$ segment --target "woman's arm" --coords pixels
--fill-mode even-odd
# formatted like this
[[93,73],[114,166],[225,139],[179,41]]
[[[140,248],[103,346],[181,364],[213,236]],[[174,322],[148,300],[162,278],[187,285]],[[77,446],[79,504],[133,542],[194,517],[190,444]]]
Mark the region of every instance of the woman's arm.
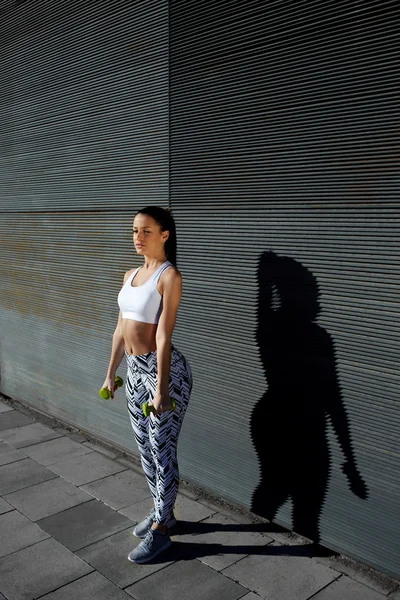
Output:
[[[112,399],[114,396],[114,382],[117,369],[121,362],[124,355],[124,347],[125,349],[124,339],[122,335],[121,320],[122,318],[120,310],[117,325],[112,338],[112,344],[111,355],[107,372],[106,378],[102,387],[106,387],[110,390]],[[132,270],[125,273],[123,284],[124,285]]]
[[156,332],[157,360],[158,382],[156,395],[152,403],[157,413],[159,408],[169,409],[171,406],[169,399],[169,387],[171,356],[171,342],[173,330],[176,322],[177,313],[182,294],[182,277],[179,271],[172,269],[168,269],[165,273],[163,279],[163,306]]
[[108,369],[107,373],[107,377],[114,377],[124,355],[124,339],[121,332],[121,310],[119,314],[117,326],[114,332],[112,340],[112,344],[111,355]]

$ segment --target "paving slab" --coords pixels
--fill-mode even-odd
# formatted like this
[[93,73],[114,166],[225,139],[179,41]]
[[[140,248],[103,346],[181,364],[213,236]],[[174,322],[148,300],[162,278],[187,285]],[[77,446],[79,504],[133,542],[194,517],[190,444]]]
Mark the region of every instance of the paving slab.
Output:
[[76,553],[79,556],[101,573],[108,579],[120,587],[124,588],[160,570],[173,563],[175,561],[167,559],[171,555],[169,549],[162,554],[162,559],[157,563],[148,563],[140,565],[130,562],[127,558],[128,554],[142,541],[132,534],[132,526],[127,529],[84,548]]
[[94,452],[90,448],[86,448],[80,444],[69,439],[69,438],[61,436],[56,439],[24,447],[22,452],[40,464],[48,466],[79,456]]
[[358,582],[354,581],[343,574],[339,579],[333,582],[314,596],[313,595],[313,600],[341,600],[345,599],[358,600],[383,600],[387,597]]
[[12,493],[5,496],[6,501],[26,516],[32,521],[36,521],[85,502],[92,501],[93,497],[60,477],[55,478]]
[[126,468],[115,461],[111,460],[100,454],[89,449],[90,453],[74,458],[68,459],[53,465],[49,465],[49,469],[76,485],[80,486],[113,474],[119,472],[126,470]]
[[7,513],[0,515],[0,558],[26,547],[48,538],[50,536],[37,525],[15,510]]
[[41,600],[71,600],[75,599],[94,600],[129,600],[130,596],[114,585],[99,573],[93,572],[78,580],[68,584],[57,590],[51,593],[41,597]]
[[195,500],[200,500],[201,502],[201,497],[200,493],[191,490],[186,487],[181,482],[179,490],[182,495],[190,499]]
[[125,470],[85,485],[81,486],[82,489],[111,507],[117,510],[139,501],[151,498],[151,493],[145,478],[130,470]]
[[[174,509],[174,515],[177,520],[186,522],[188,523],[183,524],[184,527],[189,526],[191,522],[197,522],[211,516],[214,512],[213,510],[200,503],[190,499],[178,493]],[[120,510],[121,514],[126,515],[134,521],[139,522],[147,516],[152,509],[153,505],[152,500],[130,505]]]
[[8,512],[14,510],[14,507],[12,506],[2,498],[0,498],[0,515]]
[[400,588],[399,588],[390,593],[388,597],[391,600],[400,600]]
[[29,458],[4,465],[0,467],[0,495],[4,495],[36,484],[45,481],[55,478],[55,474]]
[[150,497],[128,506],[118,511],[129,518],[136,524],[141,521],[151,512],[154,507],[154,500]]
[[118,458],[118,455],[107,448],[89,441],[85,441],[82,445],[100,453],[107,457],[111,459],[115,459]]
[[0,571],[1,591],[8,600],[31,600],[56,589],[93,571],[91,567],[54,539],[47,539],[0,559]]
[[[251,555],[228,567],[222,571],[223,574],[264,598],[276,600],[286,600],[291,597],[297,600],[306,600],[341,575],[337,572],[304,556],[271,554]],[[280,548],[267,546],[265,551],[282,552]]]
[[10,411],[14,410],[13,407],[10,406],[5,403],[4,403],[0,401],[0,413],[10,412]]
[[265,600],[258,595],[253,592],[249,592],[249,593],[242,597],[240,600]]
[[97,500],[92,500],[40,520],[36,522],[41,528],[72,551],[76,551],[97,541],[132,526],[132,521]]
[[0,440],[1,438],[1,432],[4,431],[36,422],[27,416],[18,411],[14,410],[10,411],[4,412],[0,414]]
[[396,585],[394,580],[384,575],[365,565],[363,565],[348,557],[341,555],[335,555],[337,556],[319,557],[315,557],[315,560],[337,571],[349,576],[352,579],[377,591],[385,596],[395,589]]
[[0,466],[3,465],[18,461],[19,460],[26,459],[26,455],[19,451],[4,442],[0,442]]
[[232,581],[213,569],[196,560],[175,563],[145,578],[124,590],[136,600],[175,600],[179,598],[189,598],[193,600],[236,600],[243,597],[247,591],[239,584]]
[[20,448],[45,441],[61,437],[61,435],[50,428],[38,422],[7,430],[1,432],[1,438],[6,442],[15,448]]
[[238,523],[222,514],[218,513],[191,527],[193,533],[174,535],[174,540],[188,544],[191,552],[197,552],[196,559],[219,571],[250,554],[258,554],[262,553],[266,545],[274,541],[263,533],[257,530],[261,525],[251,525]]

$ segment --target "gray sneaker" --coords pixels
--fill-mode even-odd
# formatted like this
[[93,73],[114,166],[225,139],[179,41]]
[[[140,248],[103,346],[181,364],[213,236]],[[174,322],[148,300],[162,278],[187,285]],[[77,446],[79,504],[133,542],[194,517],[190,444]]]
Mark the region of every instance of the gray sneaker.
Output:
[[[151,512],[144,520],[137,524],[133,530],[133,534],[137,537],[143,539],[151,527],[154,521],[155,515],[155,508]],[[172,513],[172,515],[167,521],[167,526],[170,531],[176,526],[177,522],[175,518]]]
[[150,528],[145,537],[134,550],[131,551],[128,556],[129,561],[141,564],[151,560],[163,551],[170,547],[172,543],[172,541],[168,534],[163,534],[155,529]]

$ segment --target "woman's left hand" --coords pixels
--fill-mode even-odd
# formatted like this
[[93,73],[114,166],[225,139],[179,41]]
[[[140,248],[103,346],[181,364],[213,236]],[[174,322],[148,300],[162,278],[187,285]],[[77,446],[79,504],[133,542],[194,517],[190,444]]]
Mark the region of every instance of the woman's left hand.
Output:
[[172,410],[172,404],[171,399],[168,394],[156,393],[152,401],[152,405],[154,408],[154,415],[159,415],[166,411]]

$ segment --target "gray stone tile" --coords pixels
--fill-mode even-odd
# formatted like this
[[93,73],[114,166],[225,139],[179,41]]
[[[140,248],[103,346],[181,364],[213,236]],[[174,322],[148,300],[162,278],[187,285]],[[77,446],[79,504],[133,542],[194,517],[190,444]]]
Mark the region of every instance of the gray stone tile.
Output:
[[163,553],[162,560],[156,563],[153,562],[140,565],[128,561],[127,556],[141,541],[132,534],[133,525],[127,529],[84,548],[78,551],[77,554],[97,570],[114,583],[120,587],[124,588],[146,577],[168,565],[172,564],[173,560],[167,560],[170,555],[170,549]]
[[0,440],[1,438],[1,432],[14,428],[26,425],[35,422],[34,420],[19,412],[19,411],[14,410],[6,412],[0,414]]
[[8,502],[31,520],[35,521],[57,513],[87,501],[92,501],[93,497],[73,485],[62,478],[58,477],[56,478],[4,496]]
[[128,469],[130,469],[139,474],[139,475],[143,475],[143,469],[140,463],[135,463],[132,459],[125,457],[117,457],[114,461],[124,466]]
[[76,485],[80,486],[113,474],[119,472],[126,470],[126,468],[116,462],[109,459],[96,452],[91,451],[88,454],[66,460],[54,465],[49,466],[49,469]]
[[8,512],[14,510],[14,507],[12,506],[2,498],[0,498],[0,515]]
[[8,600],[31,600],[58,588],[91,572],[92,568],[55,540],[47,539],[0,559],[0,572],[1,590]]
[[253,592],[249,592],[249,593],[242,597],[240,600],[263,600],[261,597]]
[[19,451],[15,449],[11,446],[3,442],[0,442],[0,466],[14,462],[19,460],[26,459],[26,455]]
[[335,555],[337,556],[319,557],[315,557],[315,560],[337,571],[347,575],[352,579],[377,591],[385,596],[395,588],[396,582],[389,577],[365,565],[363,565],[352,559],[341,555]]
[[152,496],[145,478],[130,470],[126,470],[112,475],[82,486],[83,490],[89,493],[106,504],[117,510],[127,506],[132,503],[147,499]]
[[16,448],[20,448],[45,441],[61,437],[60,434],[38,422],[8,430],[3,431],[1,434],[1,438],[7,443]]
[[42,519],[37,522],[39,526],[72,551],[75,551],[106,537],[118,532],[131,526],[132,522],[127,518],[96,500],[92,500],[46,518]]
[[190,598],[190,600],[232,600],[237,600],[245,595],[247,590],[240,585],[232,581],[213,569],[196,560],[175,563],[145,578],[124,590],[136,600],[175,600],[179,598]]
[[0,401],[0,413],[10,412],[10,411],[14,410],[13,407],[10,406],[5,403],[4,403]]
[[111,459],[115,459],[119,456],[118,455],[110,450],[109,449],[97,444],[88,441],[84,441],[82,445],[91,449]]
[[306,557],[287,554],[283,555],[277,554],[283,550],[277,546],[272,548],[268,546],[265,550],[270,554],[260,555],[251,555],[230,566],[223,570],[223,574],[231,578],[250,590],[265,598],[270,598],[274,600],[286,600],[291,597],[297,600],[306,600],[338,577],[338,573]]
[[50,536],[39,527],[17,511],[13,511],[0,515],[0,557],[2,557],[43,540]]
[[55,474],[50,471],[29,458],[25,458],[27,459],[0,466],[0,495],[4,495],[27,487],[45,481],[55,478]]
[[313,600],[341,600],[345,599],[358,600],[383,600],[387,597],[353,580],[346,576],[342,575],[339,579],[333,582],[328,586],[314,596],[313,595]]
[[200,500],[201,502],[201,494],[197,492],[193,491],[192,491],[186,487],[184,485],[180,484],[180,493],[184,496],[190,499],[195,500]]
[[144,519],[152,510],[154,507],[154,503],[152,498],[150,497],[122,509],[118,511],[124,515],[130,518],[132,522],[137,523]]
[[261,554],[267,545],[273,540],[258,530],[259,524],[252,525],[237,523],[221,514],[217,513],[192,527],[193,533],[174,535],[174,541],[183,542],[183,549],[209,566],[219,571],[236,562],[250,554]]
[[83,446],[65,437],[59,437],[59,438],[25,447],[22,452],[37,462],[45,466],[53,465],[62,461],[93,452],[92,450]]
[[205,519],[211,516],[215,511],[200,502],[189,498],[179,493],[178,494],[175,504],[174,513],[177,520],[197,522]]
[[398,588],[391,592],[388,597],[391,600],[400,600],[400,588]]
[[[180,521],[197,522],[212,515],[214,511],[200,503],[190,499],[178,493],[175,505],[174,512],[175,518]],[[153,504],[151,500],[130,505],[120,510],[121,514],[124,514],[137,523],[141,521],[152,509]]]
[[94,600],[129,600],[130,596],[114,585],[99,573],[94,572],[51,593],[41,597],[41,600],[71,600],[75,599]]

